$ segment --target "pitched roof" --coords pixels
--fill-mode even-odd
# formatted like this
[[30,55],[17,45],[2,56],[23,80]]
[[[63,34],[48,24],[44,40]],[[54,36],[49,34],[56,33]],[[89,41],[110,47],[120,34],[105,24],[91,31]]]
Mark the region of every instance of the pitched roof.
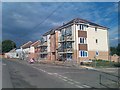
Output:
[[24,48],[29,48],[32,43],[32,41],[28,41],[28,42],[22,45],[21,48],[26,49]]
[[36,41],[35,42],[31,44],[31,46],[36,47],[39,45],[40,45],[40,40]]
[[60,28],[65,26],[69,24],[78,23],[84,23],[95,26],[103,28],[107,28],[108,29],[107,27],[103,26],[100,25],[87,20],[79,18],[76,18],[72,20],[65,24],[60,27]]
[[48,31],[42,35],[45,36],[50,34],[54,34],[55,32],[55,30],[60,29],[58,28],[62,26],[58,26],[58,27],[53,28]]
[[49,35],[52,31],[53,30],[51,30],[47,31],[47,32],[42,35],[44,36]]
[[8,52],[16,52],[16,48],[13,49]]
[[87,20],[79,18],[76,18],[72,20],[65,24],[58,27],[56,27],[50,30],[43,34],[43,36],[50,35],[48,34],[52,34],[56,31],[54,30],[60,30],[58,29],[62,28],[67,25],[75,23],[85,23],[93,26],[109,29],[107,27],[97,24]]

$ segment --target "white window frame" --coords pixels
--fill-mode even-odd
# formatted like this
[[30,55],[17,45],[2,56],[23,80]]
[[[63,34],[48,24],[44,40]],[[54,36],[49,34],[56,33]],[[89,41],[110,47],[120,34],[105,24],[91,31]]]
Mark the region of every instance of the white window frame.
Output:
[[98,44],[98,39],[95,39],[95,43]]
[[95,27],[95,32],[97,32],[97,27]]
[[[83,37],[79,37],[79,44],[88,44],[87,43],[87,38]],[[83,41],[82,43],[80,41],[81,38]]]
[[[82,50],[80,50],[79,53],[79,57],[88,57],[88,53],[88,51]],[[83,54],[85,54],[86,52],[87,55],[84,56]],[[81,54],[82,51],[82,55]]]
[[86,31],[86,27],[87,28],[84,24],[79,24],[78,26],[77,24],[78,30],[82,31]]
[[97,56],[99,56],[99,51],[96,51],[95,54]]

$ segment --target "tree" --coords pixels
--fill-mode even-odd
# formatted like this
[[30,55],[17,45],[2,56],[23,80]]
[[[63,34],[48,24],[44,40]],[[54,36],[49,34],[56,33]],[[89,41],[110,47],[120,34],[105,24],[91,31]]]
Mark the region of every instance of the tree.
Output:
[[110,52],[111,55],[116,54],[119,56],[120,56],[120,42],[117,47],[110,47],[110,51],[111,53]]
[[119,43],[116,49],[117,51],[117,55],[120,56],[120,43]]
[[117,53],[116,47],[110,47],[110,55],[118,54]]
[[5,40],[3,41],[2,42],[2,53],[4,53],[8,52],[13,49],[17,47],[16,46],[15,42],[14,42],[11,40]]

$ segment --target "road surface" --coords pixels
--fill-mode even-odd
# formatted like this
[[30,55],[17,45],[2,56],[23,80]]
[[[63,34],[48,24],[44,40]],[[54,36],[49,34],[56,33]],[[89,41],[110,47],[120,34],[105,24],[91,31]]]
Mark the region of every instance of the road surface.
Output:
[[3,74],[2,72],[3,83],[2,87],[5,88],[105,88],[104,86],[99,84],[99,75],[104,73],[91,70],[88,70],[84,68],[79,68],[79,69],[74,67],[56,66],[56,65],[38,64],[30,64],[25,61],[17,60],[10,60],[4,59],[6,60],[2,60],[2,64]]

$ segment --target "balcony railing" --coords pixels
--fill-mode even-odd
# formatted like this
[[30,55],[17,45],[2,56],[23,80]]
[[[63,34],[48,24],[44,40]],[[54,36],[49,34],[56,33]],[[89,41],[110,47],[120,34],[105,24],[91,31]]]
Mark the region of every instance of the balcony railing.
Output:
[[46,51],[42,51],[44,52],[40,52],[40,54],[48,54],[48,52]]
[[71,48],[66,48],[65,51],[68,52],[73,52],[73,49]]
[[65,41],[74,41],[72,36],[66,36],[65,39]]
[[41,49],[40,52],[47,52],[47,49]]
[[47,42],[43,42],[45,43],[41,43],[39,46],[41,47],[42,46],[47,46]]
[[60,47],[58,48],[58,52],[64,52],[64,49]]
[[58,48],[58,52],[71,53],[73,53],[73,48],[60,48],[62,47]]
[[68,42],[72,41],[73,42],[74,41],[73,36],[61,36],[59,40],[59,42],[63,42],[70,41]]

